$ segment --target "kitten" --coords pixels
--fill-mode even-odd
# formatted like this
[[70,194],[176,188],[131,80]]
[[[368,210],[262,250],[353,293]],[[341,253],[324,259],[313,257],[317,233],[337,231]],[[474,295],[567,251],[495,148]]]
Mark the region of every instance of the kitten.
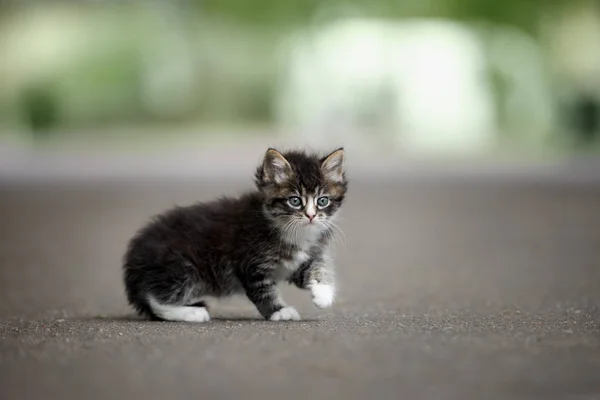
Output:
[[244,293],[253,303],[264,318],[272,320],[300,320],[298,312],[281,299],[277,286],[277,282],[286,281],[311,292],[313,303],[320,308],[330,307],[334,302],[335,286],[334,266],[328,249],[335,225],[333,219],[343,203],[348,184],[344,171],[344,152],[341,148],[325,157],[294,151],[283,153],[269,148],[255,174],[256,190],[237,198],[223,198],[212,202],[184,207],[177,207],[157,217],[131,240],[124,258],[124,279],[128,301],[141,315],[160,320],[204,322],[210,319],[205,300]]

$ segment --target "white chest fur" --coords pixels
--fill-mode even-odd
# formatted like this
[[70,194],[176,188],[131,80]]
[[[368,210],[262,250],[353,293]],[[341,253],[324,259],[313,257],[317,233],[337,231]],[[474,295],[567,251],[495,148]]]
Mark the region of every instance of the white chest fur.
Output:
[[293,253],[290,258],[282,259],[277,269],[277,275],[279,279],[285,279],[311,257],[310,256],[309,251],[317,242],[321,234],[321,232],[319,228],[315,226],[311,226],[297,232],[291,237],[285,238],[287,242],[294,245],[298,250]]
[[282,261],[281,266],[291,271],[293,271],[297,269],[301,264],[308,260],[310,256],[309,255],[306,251],[297,251],[290,260],[286,260]]
[[296,251],[290,259],[281,260],[277,268],[276,277],[278,280],[282,280],[286,279],[297,269],[306,261],[310,258],[309,252],[304,251]]

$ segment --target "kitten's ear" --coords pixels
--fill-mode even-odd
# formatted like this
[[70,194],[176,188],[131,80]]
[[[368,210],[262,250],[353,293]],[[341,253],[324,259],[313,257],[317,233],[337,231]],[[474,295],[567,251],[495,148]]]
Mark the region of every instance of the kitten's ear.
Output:
[[336,150],[322,160],[321,168],[326,179],[336,182],[344,182],[344,173],[343,169],[344,159],[344,150],[345,149],[341,148]]
[[292,168],[288,162],[280,152],[272,148],[269,148],[266,153],[263,162],[263,181],[270,183],[280,184],[288,179],[292,173]]

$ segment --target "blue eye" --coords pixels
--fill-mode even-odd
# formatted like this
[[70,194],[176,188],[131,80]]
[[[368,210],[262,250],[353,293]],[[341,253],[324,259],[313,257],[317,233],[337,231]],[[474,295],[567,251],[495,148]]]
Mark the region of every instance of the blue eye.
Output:
[[296,208],[300,206],[301,206],[302,202],[300,198],[301,197],[293,196],[288,198],[288,204],[292,207]]
[[317,201],[317,205],[320,207],[326,207],[328,204],[329,206],[329,198],[327,197],[319,197]]

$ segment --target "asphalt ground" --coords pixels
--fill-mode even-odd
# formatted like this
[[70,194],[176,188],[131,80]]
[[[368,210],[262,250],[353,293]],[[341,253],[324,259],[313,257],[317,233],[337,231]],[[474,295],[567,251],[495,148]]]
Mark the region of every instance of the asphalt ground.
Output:
[[117,399],[124,398],[267,399],[272,398],[307,399],[600,399],[600,183],[553,171],[543,175],[517,173],[453,179],[443,176],[420,179],[408,173],[375,177],[364,175],[353,179],[341,222],[346,237],[336,245],[340,295],[332,310],[322,311],[312,306],[309,293],[284,286],[285,300],[299,309],[303,322],[270,322],[261,320],[251,304],[242,298],[212,306],[213,321],[205,324],[154,322],[139,320],[125,302],[119,263],[128,239],[148,217],[168,207],[209,199],[222,194],[234,194],[250,186],[250,177],[218,179],[201,178],[100,181],[8,183],[0,184],[0,399]]

